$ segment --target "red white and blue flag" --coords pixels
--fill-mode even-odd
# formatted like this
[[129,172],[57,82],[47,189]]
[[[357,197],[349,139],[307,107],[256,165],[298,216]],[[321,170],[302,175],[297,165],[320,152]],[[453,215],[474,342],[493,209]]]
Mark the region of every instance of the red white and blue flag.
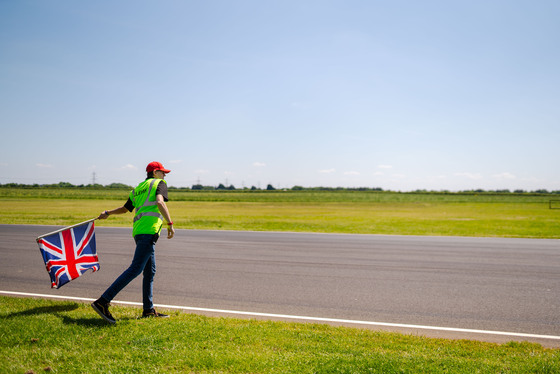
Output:
[[97,271],[100,267],[97,255],[93,220],[91,220],[56,232],[39,237],[37,240],[47,270],[50,276],[52,288],[59,288],[70,281],[79,277],[89,270]]

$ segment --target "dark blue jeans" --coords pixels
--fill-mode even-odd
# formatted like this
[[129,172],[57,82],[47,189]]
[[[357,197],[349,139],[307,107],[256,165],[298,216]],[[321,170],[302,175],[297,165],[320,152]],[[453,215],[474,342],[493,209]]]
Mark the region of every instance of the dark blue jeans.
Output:
[[143,298],[143,307],[145,311],[153,308],[153,281],[156,270],[155,253],[155,246],[158,236],[150,234],[139,234],[134,237],[136,244],[136,250],[131,264],[113,283],[103,294],[102,298],[109,302],[124,288],[134,279],[143,272],[143,282],[142,286]]

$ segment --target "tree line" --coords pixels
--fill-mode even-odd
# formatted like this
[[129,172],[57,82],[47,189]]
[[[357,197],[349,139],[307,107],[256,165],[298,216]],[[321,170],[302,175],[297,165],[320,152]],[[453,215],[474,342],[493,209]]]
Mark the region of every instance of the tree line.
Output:
[[[273,191],[280,190],[303,191],[361,191],[384,192],[395,192],[397,191],[385,190],[379,187],[312,187],[294,186],[290,188],[277,188],[270,184],[264,189],[253,186],[249,187],[237,188],[233,185],[227,186],[221,183],[217,186],[212,186],[199,184],[195,184],[190,187],[179,187],[169,186],[169,190],[180,191]],[[0,184],[0,188],[20,188],[24,189],[43,188],[51,189],[58,188],[97,189],[124,189],[131,190],[133,186],[121,183],[113,183],[106,185],[97,184],[75,185],[68,182],[61,182],[54,184],[24,184],[14,183]],[[456,191],[454,192],[446,190],[432,190],[419,189],[412,191],[407,191],[407,193],[413,193],[430,194],[430,193],[449,194],[457,193],[470,194],[556,194],[560,195],[560,190],[550,191],[546,189],[528,190],[516,189],[512,191],[508,189],[489,190],[479,189]]]

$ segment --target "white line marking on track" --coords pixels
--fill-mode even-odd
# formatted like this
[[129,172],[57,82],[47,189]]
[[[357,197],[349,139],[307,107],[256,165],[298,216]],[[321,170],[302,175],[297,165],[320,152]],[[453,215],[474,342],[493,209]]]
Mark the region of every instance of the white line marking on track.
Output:
[[[158,304],[154,304],[155,307],[167,309],[177,309],[189,311],[207,312],[225,314],[240,315],[260,317],[300,320],[315,322],[325,322],[364,325],[418,329],[481,334],[543,339],[560,340],[560,336],[498,331],[470,329],[406,324],[391,323],[343,319],[277,314],[252,312],[204,308]],[[82,301],[91,302],[96,299],[78,297],[42,294],[7,291],[0,290],[0,294],[19,296],[47,298]],[[113,300],[112,303],[126,305],[142,306],[142,303],[138,302],[119,301]]]

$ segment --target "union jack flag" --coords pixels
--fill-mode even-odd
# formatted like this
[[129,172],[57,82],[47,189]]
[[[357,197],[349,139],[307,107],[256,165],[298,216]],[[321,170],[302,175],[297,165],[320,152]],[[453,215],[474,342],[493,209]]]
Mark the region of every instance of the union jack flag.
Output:
[[96,249],[94,226],[94,222],[90,221],[78,226],[72,226],[57,232],[40,237],[37,239],[46,267],[51,279],[51,288],[59,288],[70,281],[79,277],[88,270],[97,271],[100,267],[97,256]]

